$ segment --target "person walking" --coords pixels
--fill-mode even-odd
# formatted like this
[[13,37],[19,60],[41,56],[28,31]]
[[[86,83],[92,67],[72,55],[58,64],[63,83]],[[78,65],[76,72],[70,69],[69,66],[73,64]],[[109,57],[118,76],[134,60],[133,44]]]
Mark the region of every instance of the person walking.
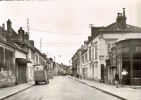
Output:
[[119,86],[119,75],[117,71],[116,70],[115,77],[115,83],[117,89]]
[[128,72],[124,69],[123,70],[121,74],[122,74],[122,85],[126,85]]

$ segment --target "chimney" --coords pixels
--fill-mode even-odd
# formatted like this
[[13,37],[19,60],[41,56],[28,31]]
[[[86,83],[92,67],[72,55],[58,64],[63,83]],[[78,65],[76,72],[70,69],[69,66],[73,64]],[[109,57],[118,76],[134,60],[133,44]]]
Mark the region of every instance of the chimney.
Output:
[[125,8],[123,8],[123,16],[125,16]]
[[29,41],[32,46],[34,46],[34,42],[35,41],[31,40]]
[[89,24],[90,31],[91,33],[91,37],[92,35],[92,25],[94,24]]
[[91,36],[88,36],[88,42],[92,41],[91,40]]
[[29,41],[29,35],[26,31],[26,34],[24,34],[24,39],[28,41]]
[[87,44],[87,41],[84,41],[84,45]]
[[6,38],[5,33],[5,24],[2,24],[3,32],[2,30],[2,35],[5,39]]
[[8,19],[7,24],[7,30],[9,35],[13,34],[12,33],[12,21],[11,23],[10,19]]
[[5,24],[2,24],[2,27],[5,31]]
[[25,39],[24,38],[24,31],[21,26],[19,30],[18,29],[18,33],[19,35],[21,40]]
[[125,29],[126,27],[126,19],[127,19],[125,15],[125,8],[123,8],[123,13],[117,13],[116,24],[117,22],[117,28],[120,29]]

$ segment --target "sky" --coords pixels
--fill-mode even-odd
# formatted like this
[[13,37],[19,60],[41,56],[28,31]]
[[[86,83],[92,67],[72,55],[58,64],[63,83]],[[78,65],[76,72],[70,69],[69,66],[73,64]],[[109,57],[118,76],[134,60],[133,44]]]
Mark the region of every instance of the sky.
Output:
[[6,24],[6,22],[9,18],[12,22],[12,26],[16,31],[21,27],[27,31],[27,20],[29,17],[30,36],[30,40],[34,40],[36,48],[40,49],[40,42],[41,44],[41,52],[46,53],[48,57],[52,57],[56,62],[61,63],[68,65],[72,57],[75,53],[81,46],[85,40],[87,40],[88,36],[91,34],[90,31],[89,25],[93,23],[93,26],[106,26],[116,21],[117,12],[122,12],[122,8],[126,8],[127,23],[131,25],[133,25],[141,27],[141,1],[139,0],[39,0],[41,1],[33,0],[29,0],[27,1],[0,1],[0,25],[1,27],[3,23]]

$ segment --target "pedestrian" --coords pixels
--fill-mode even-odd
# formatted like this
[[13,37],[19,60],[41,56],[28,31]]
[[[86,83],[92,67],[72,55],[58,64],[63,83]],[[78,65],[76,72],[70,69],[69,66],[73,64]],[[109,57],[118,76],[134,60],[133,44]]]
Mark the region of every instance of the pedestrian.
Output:
[[117,71],[116,70],[115,77],[115,83],[117,89],[119,86],[119,75]]
[[121,74],[122,74],[122,85],[126,85],[128,72],[124,69],[123,70]]

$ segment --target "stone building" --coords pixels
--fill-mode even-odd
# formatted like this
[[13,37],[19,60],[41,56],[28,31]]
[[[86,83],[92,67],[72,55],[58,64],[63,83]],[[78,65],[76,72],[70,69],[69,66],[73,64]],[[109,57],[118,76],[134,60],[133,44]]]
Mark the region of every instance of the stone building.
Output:
[[46,57],[34,46],[34,42],[33,40],[29,40],[29,33],[25,32],[22,28],[21,26],[19,30],[18,29],[18,34],[12,27],[12,23],[8,18],[7,25],[7,29],[6,31],[4,23],[0,28],[0,65],[0,87],[23,83],[33,81],[34,79],[34,73],[35,65],[38,64],[44,66],[47,64],[46,61]]
[[80,55],[81,52],[79,48],[72,58],[72,75],[76,77],[78,73],[80,76],[80,70],[81,58],[80,60],[81,54]]
[[89,36],[87,42],[85,42],[83,46],[80,49],[81,53],[81,57],[80,59],[82,60],[80,68],[80,70],[83,71],[79,73],[83,76],[82,77],[88,76],[86,78],[100,82],[108,82],[108,71],[110,71],[110,69],[107,65],[106,62],[109,58],[110,52],[111,52],[111,48],[115,46],[115,43],[119,41],[124,40],[131,38],[136,38],[141,37],[141,28],[139,27],[133,26],[126,23],[127,18],[125,12],[125,8],[123,8],[123,12],[121,13],[117,13],[117,17],[115,22],[105,27],[96,27],[91,25],[91,36]]

